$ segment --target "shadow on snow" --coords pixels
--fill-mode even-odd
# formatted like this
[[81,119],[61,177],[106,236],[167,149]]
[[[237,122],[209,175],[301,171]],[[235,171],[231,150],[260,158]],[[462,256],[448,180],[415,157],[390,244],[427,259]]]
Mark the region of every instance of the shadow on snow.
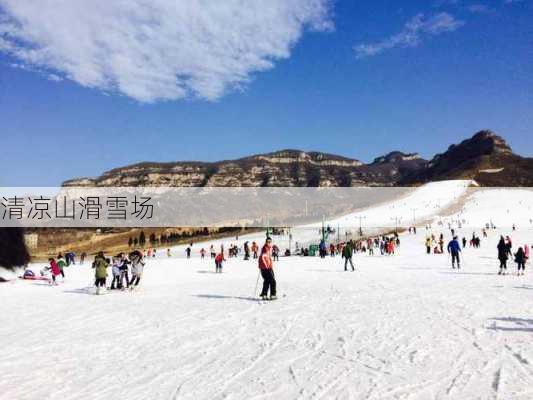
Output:
[[[502,318],[492,318],[493,325],[486,328],[490,330],[504,331],[511,332],[509,331],[522,332],[533,332],[533,319],[528,319],[509,317]],[[496,326],[497,322],[503,322],[507,324],[503,326],[497,325]]]

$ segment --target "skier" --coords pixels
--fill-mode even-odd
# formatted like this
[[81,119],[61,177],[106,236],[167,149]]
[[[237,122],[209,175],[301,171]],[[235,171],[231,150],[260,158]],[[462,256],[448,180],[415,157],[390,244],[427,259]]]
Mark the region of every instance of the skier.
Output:
[[224,259],[224,255],[221,251],[215,258],[216,273],[222,273],[223,262],[227,260]]
[[518,270],[517,275],[524,275],[525,267],[525,263],[527,259],[525,255],[525,253],[522,247],[519,247],[518,251],[515,254],[515,261],[517,264]]
[[342,259],[343,257],[345,259],[344,270],[347,271],[348,262],[350,264],[353,272],[355,270],[352,259],[353,253],[353,247],[351,242],[347,242],[342,251]]
[[215,249],[214,251],[214,247],[212,244],[210,247],[210,253],[212,259],[213,257],[213,260],[216,256]]
[[187,247],[186,250],[187,259],[189,259],[191,254],[191,247]]
[[101,294],[101,287],[106,288],[107,268],[109,263],[104,256],[103,252],[100,251],[95,258],[92,266],[95,270],[95,278],[96,294],[99,295]]
[[452,260],[452,269],[455,269],[455,263],[457,260],[457,269],[460,269],[460,259],[459,254],[461,251],[460,245],[457,239],[456,235],[449,243],[447,247],[448,253],[451,254]]
[[202,259],[206,258],[205,257],[205,254],[206,252],[204,248],[201,248],[200,252],[201,258]]
[[498,254],[498,258],[500,262],[500,269],[498,273],[498,275],[505,275],[506,269],[507,269],[508,249],[507,245],[502,235],[497,246]]
[[132,278],[129,283],[131,291],[138,285],[142,276],[143,270],[145,263],[142,256],[140,252],[136,251],[131,253],[129,258],[132,266],[131,268],[132,274]]
[[169,247],[167,250],[167,257],[171,258],[169,257],[171,257],[171,251]]
[[467,240],[464,236],[462,239],[462,242],[463,248],[466,248]]
[[[263,300],[267,300],[268,299],[273,300],[277,299],[276,292],[276,282],[273,267],[273,263],[271,255],[272,249],[272,241],[270,237],[267,237],[265,244],[262,249],[259,259],[258,265],[262,276],[264,280],[261,295],[260,295]],[[270,288],[270,298],[267,297]]]

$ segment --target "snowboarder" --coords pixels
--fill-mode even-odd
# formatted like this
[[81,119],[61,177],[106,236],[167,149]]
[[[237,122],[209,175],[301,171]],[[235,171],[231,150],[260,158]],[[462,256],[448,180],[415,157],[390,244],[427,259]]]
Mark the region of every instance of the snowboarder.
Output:
[[108,260],[104,256],[103,252],[100,251],[95,258],[92,266],[95,270],[95,278],[96,294],[99,295],[101,294],[101,287],[106,288],[107,268],[109,264]]
[[497,246],[498,254],[498,258],[500,262],[500,269],[498,273],[498,275],[505,275],[505,274],[507,267],[508,251],[508,247],[502,235]]
[[457,269],[460,269],[460,258],[459,253],[461,252],[461,248],[456,236],[455,236],[449,243],[447,247],[448,253],[451,254],[452,260],[452,269],[455,269],[455,262],[457,262]]
[[356,271],[355,270],[352,259],[353,255],[353,247],[351,242],[347,242],[342,251],[342,256],[345,260],[344,266],[344,270],[347,271],[348,262],[351,265],[352,271]]
[[[262,248],[258,264],[261,274],[264,280],[261,295],[260,295],[263,300],[267,300],[268,299],[273,300],[277,299],[276,292],[276,282],[273,267],[273,263],[271,255],[272,249],[272,241],[270,237],[267,237],[265,244]],[[270,289],[270,298],[268,298],[268,293]]]
[[525,263],[527,259],[525,255],[525,253],[522,247],[519,247],[518,251],[515,254],[515,261],[517,264],[518,270],[517,275],[524,275],[525,267]]

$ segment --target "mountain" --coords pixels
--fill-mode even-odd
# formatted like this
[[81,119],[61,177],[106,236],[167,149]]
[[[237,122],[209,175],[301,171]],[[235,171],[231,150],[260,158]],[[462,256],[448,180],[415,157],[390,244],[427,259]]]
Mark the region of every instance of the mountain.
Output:
[[502,137],[489,130],[485,130],[477,133],[471,138],[456,145],[451,145],[446,152],[437,155],[423,168],[406,175],[398,184],[414,184],[449,179],[473,179],[481,186],[533,186],[533,159],[516,155]]
[[294,150],[283,150],[275,152],[255,155],[235,160],[229,160],[210,163],[204,162],[175,162],[165,163],[145,162],[111,170],[96,178],[83,178],[66,181],[63,186],[174,186],[178,187],[223,186],[259,187],[264,186],[293,187],[383,185],[391,186],[395,184],[407,173],[413,172],[428,162],[415,155],[410,155],[397,152],[377,159],[371,164],[366,165],[358,160],[325,153]]
[[359,186],[391,186],[416,185],[431,181],[450,179],[474,179],[482,186],[533,186],[533,159],[515,155],[504,139],[491,131],[485,130],[477,133],[471,138],[449,147],[445,153],[438,154],[430,161],[425,160],[415,153],[406,153],[395,151],[377,158],[371,163],[365,164],[358,160],[320,152],[308,152],[290,149],[264,154],[260,154],[238,159],[215,162],[171,162],[167,163],[145,162],[118,168],[109,171],[96,178],[80,178],[64,182],[63,186],[172,186],[177,187],[230,186],[255,187],[268,186],[272,187]]

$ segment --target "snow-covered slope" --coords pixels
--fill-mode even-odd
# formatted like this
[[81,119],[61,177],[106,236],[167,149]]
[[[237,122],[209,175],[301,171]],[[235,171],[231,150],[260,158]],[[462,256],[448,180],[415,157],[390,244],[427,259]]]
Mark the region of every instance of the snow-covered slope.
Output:
[[460,211],[448,217],[443,218],[444,222],[453,221],[460,221],[464,224],[474,227],[481,227],[491,223],[499,227],[511,228],[514,225],[518,227],[527,228],[533,227],[533,190],[529,189],[511,188],[500,188],[494,189],[480,188],[473,191],[463,206]]
[[[344,272],[341,258],[284,257],[275,265],[280,298],[277,302],[258,303],[255,298],[258,273],[255,260],[229,259],[222,274],[215,274],[211,259],[200,260],[197,250],[210,244],[195,243],[191,260],[183,259],[183,247],[174,247],[171,259],[160,250],[157,257],[149,260],[138,292],[111,292],[100,297],[92,294],[93,271],[88,265],[68,267],[65,281],[55,288],[38,282],[15,281],[0,286],[3,319],[0,328],[4,346],[0,360],[0,398],[23,400],[32,399],[322,399],[533,399],[533,311],[531,274],[528,269],[525,276],[497,276],[496,244],[500,234],[511,235],[515,247],[533,244],[533,230],[520,224],[514,233],[501,222],[498,230],[491,230],[479,249],[465,248],[462,270],[451,270],[447,255],[424,255],[425,228],[419,228],[418,235],[401,235],[401,246],[394,256],[355,255],[356,272]],[[477,223],[486,220],[475,211],[502,198],[502,204],[513,204],[523,197],[515,192],[506,191],[467,201],[460,216]],[[404,219],[412,214],[411,207],[423,207],[426,195],[402,205]],[[505,207],[491,207],[493,221],[506,220]],[[432,232],[451,238],[446,225],[432,224]],[[238,238],[238,242],[264,239],[263,233]],[[457,234],[470,238],[473,228],[464,226]],[[386,206],[379,211],[367,210],[366,215],[388,213]],[[317,228],[302,230],[307,235],[318,237]],[[31,265],[36,271],[44,265]]]

